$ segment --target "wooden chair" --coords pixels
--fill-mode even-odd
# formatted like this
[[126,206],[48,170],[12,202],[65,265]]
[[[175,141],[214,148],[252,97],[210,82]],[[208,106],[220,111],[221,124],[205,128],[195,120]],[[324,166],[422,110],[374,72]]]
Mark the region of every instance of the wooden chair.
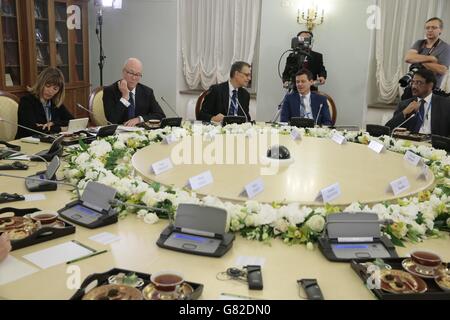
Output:
[[91,112],[91,121],[97,126],[104,126],[108,124],[108,122],[105,115],[103,101],[103,87],[101,86],[99,87],[98,87],[92,91],[89,97],[89,109]]
[[332,126],[334,126],[336,122],[337,116],[337,112],[336,105],[332,97],[327,94],[323,92],[319,91],[318,94],[325,96],[327,99],[329,110],[332,121]]
[[203,102],[205,98],[209,91],[207,90],[206,90],[202,92],[202,94],[198,97],[196,105],[195,110],[196,119],[199,120],[199,116],[201,108],[202,108]]
[[0,91],[0,118],[4,119],[15,124],[11,124],[1,121],[0,122],[0,140],[7,141],[14,140],[17,132],[17,128],[16,124],[18,123],[18,110],[19,98],[16,96],[7,92]]

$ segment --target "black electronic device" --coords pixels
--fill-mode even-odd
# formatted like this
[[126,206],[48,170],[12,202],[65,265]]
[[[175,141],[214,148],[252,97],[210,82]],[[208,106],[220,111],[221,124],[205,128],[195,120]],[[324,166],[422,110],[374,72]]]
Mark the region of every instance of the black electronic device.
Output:
[[13,202],[20,201],[24,201],[25,199],[25,197],[16,193],[15,194],[5,193],[0,193],[0,204]]
[[222,121],[222,125],[225,126],[231,124],[242,124],[247,122],[247,120],[245,116],[225,116]]
[[16,151],[21,151],[21,147],[13,144],[11,144],[5,141],[1,140],[0,141],[0,145],[5,145],[8,149]]
[[261,266],[257,265],[248,265],[244,267],[247,269],[247,278],[248,286],[250,290],[263,290],[263,282],[261,270]]
[[448,154],[450,151],[450,138],[448,137],[441,136],[437,135],[432,135],[431,140],[431,141],[433,148],[445,150]]
[[15,161],[15,162],[7,164],[0,165],[0,170],[26,170],[30,167],[29,166],[19,161]]
[[3,150],[0,150],[0,160],[9,158],[9,157],[17,154],[17,152],[13,150],[7,149]]
[[297,281],[298,285],[302,287],[305,292],[308,299],[309,300],[324,300],[324,298],[321,290],[316,279],[301,279]]
[[313,128],[315,127],[315,123],[313,119],[296,117],[292,117],[294,118],[291,118],[289,124],[290,126],[294,126],[300,128]]
[[57,185],[56,180],[54,184],[52,181],[56,179],[56,173],[60,165],[60,160],[58,156],[55,156],[49,164],[46,170],[39,172],[36,174],[25,178],[25,185],[28,191],[33,192],[40,192],[53,191],[57,190]]
[[74,201],[68,204],[63,208],[57,211],[61,217],[73,223],[92,229],[112,224],[118,222],[118,214],[114,208],[112,208],[111,203],[117,192],[115,189],[99,183],[90,181],[87,185],[80,199]]
[[182,118],[180,117],[173,117],[171,118],[163,118],[161,121],[160,128],[171,127],[181,127],[182,122]]
[[267,157],[271,159],[280,160],[286,160],[291,159],[291,157],[289,149],[287,147],[280,145],[275,145],[277,146],[272,146],[267,152]]
[[235,238],[234,234],[227,232],[227,214],[226,210],[220,208],[196,205],[194,204],[180,204],[177,209],[177,213],[174,223],[169,225],[161,234],[157,242],[158,246],[164,248],[190,254],[215,257],[221,257],[231,248]]
[[390,136],[391,132],[390,127],[386,126],[379,125],[373,124],[367,124],[366,129],[367,132],[373,137],[380,137],[386,135],[386,136]]
[[62,155],[63,150],[63,146],[61,144],[64,138],[65,137],[61,135],[56,138],[53,142],[50,148],[51,149],[41,151],[35,154],[35,156],[32,155],[30,158],[31,161],[35,161],[42,162],[44,158],[47,161],[52,161],[52,160],[55,156],[59,156]]
[[96,136],[101,138],[110,136],[114,135],[119,125],[113,124],[105,126],[104,126],[99,129]]
[[328,216],[323,234],[319,239],[319,248],[326,258],[331,261],[340,262],[347,262],[356,259],[383,258],[391,258],[398,257],[393,243],[385,236],[381,232],[381,223],[378,219],[378,215],[371,213],[341,213]]

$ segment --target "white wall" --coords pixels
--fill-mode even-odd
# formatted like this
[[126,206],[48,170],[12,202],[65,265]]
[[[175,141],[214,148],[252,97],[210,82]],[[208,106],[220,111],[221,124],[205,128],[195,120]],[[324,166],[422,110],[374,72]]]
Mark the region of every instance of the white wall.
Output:
[[[315,37],[314,50],[324,54],[324,63],[328,73],[327,84],[319,89],[334,97],[337,107],[337,124],[362,124],[364,111],[367,107],[366,100],[367,76],[369,64],[368,60],[370,49],[370,32],[366,26],[367,15],[366,10],[373,0],[328,0],[329,9],[326,14],[324,24],[313,29]],[[295,6],[282,7],[282,3],[287,3],[281,0],[262,0],[262,14],[260,48],[260,62],[257,105],[257,119],[262,120],[269,120],[273,115],[277,106],[283,98],[283,92],[277,70],[278,61],[283,51],[289,49],[291,38],[301,30],[306,29],[304,25],[298,25],[296,21],[297,11]],[[281,65],[282,72],[285,64],[284,58]]]
[[[174,115],[159,98],[163,95],[170,104],[175,105],[176,95],[177,45],[177,11],[176,0],[123,0],[123,9],[119,10],[105,9],[103,13],[104,24],[103,29],[103,45],[105,54],[107,58],[104,70],[104,85],[108,85],[119,79],[124,61],[129,57],[134,56],[143,61],[144,67],[144,76],[141,82],[154,89],[155,96],[168,116]],[[94,88],[100,84],[100,80],[98,64],[99,56],[99,45],[95,34],[96,16],[96,10],[93,5],[93,1],[90,1],[89,20],[90,46],[90,68],[91,82]]]

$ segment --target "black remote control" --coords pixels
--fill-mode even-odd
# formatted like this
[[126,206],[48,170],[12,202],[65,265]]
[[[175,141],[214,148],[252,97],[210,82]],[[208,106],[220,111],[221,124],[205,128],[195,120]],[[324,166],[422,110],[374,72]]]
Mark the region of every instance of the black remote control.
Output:
[[302,279],[297,281],[299,285],[303,288],[309,300],[324,300],[324,298],[316,279]]
[[247,276],[248,286],[250,290],[263,290],[263,282],[261,270],[261,266],[251,265],[249,265],[245,267],[247,270]]

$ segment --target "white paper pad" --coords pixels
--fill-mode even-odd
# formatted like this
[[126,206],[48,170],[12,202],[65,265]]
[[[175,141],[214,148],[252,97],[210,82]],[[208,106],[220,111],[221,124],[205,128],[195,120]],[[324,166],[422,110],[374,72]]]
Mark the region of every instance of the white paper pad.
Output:
[[26,194],[25,196],[24,194],[25,200],[26,202],[37,201],[41,201],[46,200],[46,198],[45,194]]
[[73,242],[67,242],[62,244],[39,251],[23,256],[27,260],[38,266],[43,269],[46,269],[56,265],[70,261],[93,253],[93,251],[87,249]]
[[107,245],[116,241],[118,241],[122,239],[118,236],[107,232],[105,232],[93,236],[89,238],[89,239],[101,244],[106,245]]
[[0,263],[0,286],[15,281],[39,271],[38,269],[27,264],[22,262],[10,255],[4,260],[4,261]]
[[266,258],[262,257],[243,256],[239,256],[236,260],[236,266],[243,267],[243,266],[252,265],[258,265],[262,267],[264,266]]

